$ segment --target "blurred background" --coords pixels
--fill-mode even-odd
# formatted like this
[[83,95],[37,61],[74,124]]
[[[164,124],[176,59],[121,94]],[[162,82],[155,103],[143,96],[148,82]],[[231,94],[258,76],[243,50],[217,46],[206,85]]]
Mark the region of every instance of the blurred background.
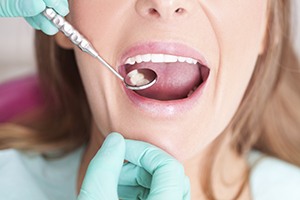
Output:
[[20,18],[0,18],[0,43],[2,46],[0,49],[0,83],[4,82],[10,79],[34,73],[35,71],[34,46],[34,31],[27,23],[24,19]]
[[[0,43],[2,46],[0,49],[0,84],[6,81],[11,79],[16,78],[35,73],[34,44],[34,32],[32,28],[28,25],[24,19],[20,18],[12,19],[14,18],[0,18]],[[300,10],[300,4],[299,0],[293,0],[294,5],[293,8],[294,11],[293,30],[295,48],[296,48],[300,57],[300,14],[298,14]]]

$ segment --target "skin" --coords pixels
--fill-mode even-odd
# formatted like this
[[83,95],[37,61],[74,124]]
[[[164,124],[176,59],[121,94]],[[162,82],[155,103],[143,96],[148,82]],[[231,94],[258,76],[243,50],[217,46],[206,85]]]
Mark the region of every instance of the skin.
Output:
[[[120,81],[110,72],[99,64],[96,60],[75,48],[76,58],[94,118],[94,128],[91,141],[84,156],[79,175],[78,187],[79,188],[87,166],[90,160],[102,144],[104,137],[112,131],[116,131],[122,134],[126,138],[145,141],[155,145],[168,152],[184,165],[186,173],[191,178],[192,199],[203,199],[203,193],[200,186],[201,169],[207,158],[207,153],[215,144],[215,139],[222,134],[238,108],[253,72],[257,58],[263,50],[263,43],[266,24],[267,1],[256,0],[234,1],[194,0],[183,1],[177,0],[129,0],[125,1],[109,0],[74,1],[70,0],[70,7],[71,13],[68,17],[72,24],[88,38],[104,58],[113,66],[117,66],[120,57],[126,48],[138,43],[152,41],[181,43],[189,46],[204,54],[211,72],[208,81],[200,100],[195,103],[192,108],[176,114],[171,110],[165,115],[161,116],[138,108],[129,100]],[[222,139],[221,150],[217,157],[213,178],[216,191],[229,198],[231,194],[237,191],[242,182],[238,181],[230,187],[222,186],[220,179],[224,177],[228,181],[240,180],[246,168],[246,163],[244,159],[236,156],[229,146],[230,137],[228,133]],[[59,36],[58,43],[67,48],[74,48]],[[242,196],[244,200],[250,197],[247,187]],[[151,14],[146,11],[152,8],[156,9],[157,13]],[[183,12],[178,13],[174,11],[181,7]]]

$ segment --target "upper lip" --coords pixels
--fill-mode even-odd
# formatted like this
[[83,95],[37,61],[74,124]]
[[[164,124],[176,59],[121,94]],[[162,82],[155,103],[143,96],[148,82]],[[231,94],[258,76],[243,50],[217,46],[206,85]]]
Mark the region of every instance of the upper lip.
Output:
[[119,62],[118,60],[119,71],[123,71],[119,68],[123,66],[125,62],[128,58],[133,57],[137,55],[148,54],[166,54],[178,56],[189,57],[194,59],[198,61],[199,63],[208,67],[208,64],[206,59],[202,53],[201,53],[197,50],[187,45],[179,43],[159,42],[148,42],[144,43],[140,43],[132,46],[126,49],[120,57]]

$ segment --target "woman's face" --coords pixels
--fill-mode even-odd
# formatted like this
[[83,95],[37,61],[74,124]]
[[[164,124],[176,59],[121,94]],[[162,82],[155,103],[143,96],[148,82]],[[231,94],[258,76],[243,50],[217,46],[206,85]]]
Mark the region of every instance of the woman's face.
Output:
[[[241,101],[254,69],[257,58],[263,48],[263,42],[266,24],[267,1],[255,0],[232,1],[216,0],[106,0],[75,1],[70,0],[71,11],[70,20],[91,42],[100,55],[118,71],[124,76],[126,70],[147,67],[155,70],[158,75],[158,82],[153,88],[137,93],[127,90],[121,81],[95,59],[75,48],[76,56],[79,67],[96,125],[104,136],[113,131],[121,132],[126,138],[136,139],[149,142],[165,150],[181,161],[190,158],[220,135],[232,118]],[[141,60],[145,62],[132,64]],[[198,62],[190,65],[190,61]]]

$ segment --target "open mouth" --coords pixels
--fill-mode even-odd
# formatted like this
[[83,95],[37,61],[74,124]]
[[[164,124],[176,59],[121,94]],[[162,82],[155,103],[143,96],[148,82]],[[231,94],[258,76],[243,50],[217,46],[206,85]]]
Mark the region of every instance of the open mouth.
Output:
[[137,55],[126,60],[124,65],[125,73],[128,73],[133,70],[146,68],[151,69],[156,72],[157,76],[158,76],[157,81],[152,87],[142,90],[135,91],[137,94],[146,98],[164,101],[178,100],[188,98],[193,95],[193,94],[208,78],[210,72],[209,68],[199,61],[195,59],[188,57],[178,56],[166,54],[145,54],[141,55]]

